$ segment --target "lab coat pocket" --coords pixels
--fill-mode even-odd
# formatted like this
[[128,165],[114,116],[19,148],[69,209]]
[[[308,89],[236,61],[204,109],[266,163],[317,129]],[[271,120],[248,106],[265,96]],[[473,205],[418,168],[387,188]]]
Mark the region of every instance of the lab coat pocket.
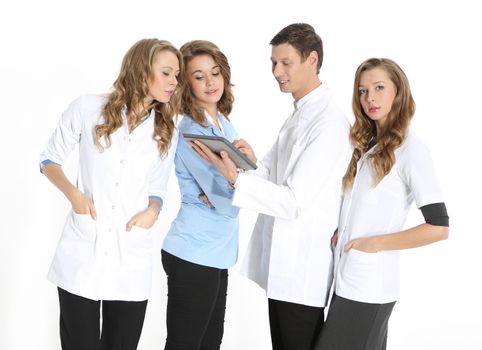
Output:
[[124,260],[128,269],[143,269],[150,268],[152,263],[153,243],[153,239],[151,231],[134,225],[129,232],[125,232],[124,247]]
[[344,282],[350,289],[355,290],[364,295],[378,296],[381,291],[381,253],[367,253],[351,248],[348,253],[344,254],[344,258],[342,262],[341,271]]
[[96,236],[97,236],[96,223],[91,217],[90,215],[78,214],[72,211],[71,212],[66,221],[64,229],[58,246],[57,253],[62,264],[72,260],[79,261],[90,261],[94,256]]
[[71,239],[83,241],[87,241],[94,242],[96,238],[96,227],[95,220],[93,220],[90,214],[77,214],[72,210],[72,214],[70,220],[72,230],[71,231],[72,235]]

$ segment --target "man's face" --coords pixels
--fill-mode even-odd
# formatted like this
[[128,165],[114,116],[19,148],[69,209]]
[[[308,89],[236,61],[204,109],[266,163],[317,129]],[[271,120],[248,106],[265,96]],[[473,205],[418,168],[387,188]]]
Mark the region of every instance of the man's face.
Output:
[[314,67],[311,55],[304,61],[302,63],[302,58],[298,51],[290,44],[285,43],[272,47],[272,53],[271,57],[272,65],[272,72],[279,85],[281,91],[284,92],[291,93],[295,100],[298,100],[308,93],[312,88],[309,84],[316,75],[316,61]]

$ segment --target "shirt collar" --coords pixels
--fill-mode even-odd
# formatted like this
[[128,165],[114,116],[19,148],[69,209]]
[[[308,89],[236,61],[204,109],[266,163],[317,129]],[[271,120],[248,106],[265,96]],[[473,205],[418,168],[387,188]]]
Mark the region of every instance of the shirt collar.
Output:
[[[213,118],[212,118],[206,110],[204,110],[204,114],[207,121],[211,124],[212,128],[218,131],[219,129],[215,126]],[[221,129],[221,133],[224,134],[224,132],[223,121],[224,117],[218,110],[217,115],[216,115],[220,125]]]

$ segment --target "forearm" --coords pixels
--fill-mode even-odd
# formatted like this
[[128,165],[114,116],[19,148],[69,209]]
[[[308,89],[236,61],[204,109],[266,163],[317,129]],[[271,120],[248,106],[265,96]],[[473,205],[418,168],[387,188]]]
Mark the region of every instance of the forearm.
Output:
[[57,164],[48,164],[43,167],[43,172],[50,182],[62,192],[71,203],[75,195],[79,193],[79,190],[69,181],[61,167]]
[[162,208],[162,205],[159,199],[155,198],[149,198],[149,201],[148,208],[153,211],[158,216]]
[[300,208],[293,192],[288,186],[282,185],[278,185],[270,181],[252,174],[240,174],[232,202],[235,206],[256,211],[263,214],[285,219],[296,219],[300,212]]
[[406,230],[394,233],[369,237],[368,238],[375,249],[375,251],[396,250],[415,248],[433,243],[448,238],[449,228],[445,226],[436,226],[424,223]]

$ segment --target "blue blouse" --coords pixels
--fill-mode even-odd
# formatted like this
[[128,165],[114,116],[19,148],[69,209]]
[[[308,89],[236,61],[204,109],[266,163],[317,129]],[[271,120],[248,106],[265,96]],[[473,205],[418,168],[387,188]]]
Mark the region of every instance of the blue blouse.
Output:
[[[225,117],[218,113],[218,117],[225,134],[211,125],[207,127],[203,127],[188,116],[183,117],[178,127],[180,134],[175,159],[175,172],[179,183],[181,195],[181,207],[164,240],[163,249],[174,256],[193,263],[223,269],[233,266],[237,260],[238,250],[238,218],[239,208],[232,206],[232,198],[234,191],[222,174],[194,151],[189,143],[182,137],[183,133],[217,136],[223,136],[231,142],[239,138],[233,126]],[[199,197],[203,192],[214,207],[210,207],[202,202]]]

